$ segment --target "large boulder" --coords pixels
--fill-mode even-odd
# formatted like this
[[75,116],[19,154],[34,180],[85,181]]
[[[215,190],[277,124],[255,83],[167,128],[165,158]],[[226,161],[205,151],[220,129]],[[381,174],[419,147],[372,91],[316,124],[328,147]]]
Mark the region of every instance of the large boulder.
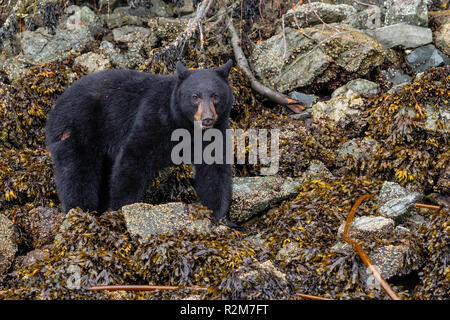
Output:
[[427,0],[386,0],[386,7],[385,24],[390,25],[404,22],[409,24],[421,26],[428,26],[428,21]]
[[386,26],[372,30],[364,30],[368,35],[382,44],[385,48],[390,48],[399,46],[405,48],[414,48],[431,43],[432,41],[432,33],[431,29],[413,25],[402,23]]
[[303,87],[313,84],[325,84],[340,78],[345,74],[355,78],[366,74],[373,68],[382,64],[385,58],[385,52],[381,45],[359,30],[345,26],[341,27],[342,31],[338,33],[334,30],[319,25],[319,26],[303,29],[308,36],[306,37],[295,29],[291,28],[285,28],[285,42],[282,34],[278,34],[256,45],[249,59],[251,67],[255,74],[264,84],[282,92],[289,92],[299,87]]

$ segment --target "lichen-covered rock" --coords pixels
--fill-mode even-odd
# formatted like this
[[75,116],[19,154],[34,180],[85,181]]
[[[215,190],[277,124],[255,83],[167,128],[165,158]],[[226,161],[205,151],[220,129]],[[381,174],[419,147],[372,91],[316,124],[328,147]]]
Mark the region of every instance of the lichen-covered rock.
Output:
[[312,118],[316,120],[323,119],[329,119],[335,122],[338,122],[345,119],[347,117],[358,117],[361,113],[367,106],[366,100],[362,98],[351,98],[343,96],[339,96],[326,101],[322,101],[318,102],[312,106]]
[[380,91],[379,85],[373,82],[363,79],[356,79],[349,82],[345,85],[336,89],[331,96],[333,98],[340,96],[353,97],[359,97],[357,96],[365,97],[376,96]]
[[45,28],[39,28],[35,31],[24,31],[22,35],[21,44],[23,51],[25,61],[33,63],[48,63],[67,56],[70,53],[77,52],[93,40],[88,27],[82,24],[70,28],[61,26],[56,29],[56,33],[53,35],[49,34]]
[[[282,45],[284,42],[282,34],[278,34],[256,45],[249,59],[250,64],[256,76],[260,78],[264,84],[272,87],[282,92],[289,92],[299,87],[303,87],[313,84],[325,84],[339,77],[344,73],[351,74],[354,78],[367,74],[368,71],[384,62],[385,54],[381,45],[360,31],[346,26],[341,26],[342,32],[337,34],[334,30],[318,26],[304,29],[309,38],[304,36],[293,28],[285,28],[286,48]],[[319,50],[317,43],[322,43]],[[340,70],[339,75],[335,70]]]
[[90,52],[80,56],[75,59],[75,63],[77,63],[82,66],[86,67],[89,73],[91,73],[102,70],[108,69],[110,66],[110,62],[108,59],[97,53],[91,52]]
[[365,137],[366,138],[357,138],[344,142],[336,151],[336,162],[338,166],[344,166],[348,158],[350,157],[359,164],[365,161],[369,161],[376,151],[378,144],[376,140]]
[[121,209],[126,222],[127,228],[132,237],[145,241],[149,236],[167,233],[172,234],[178,232],[176,231],[185,228],[190,231],[196,231],[205,233],[208,232],[211,223],[209,219],[202,219],[196,220],[191,218],[187,212],[186,205],[180,202],[173,203],[170,203],[157,205],[153,205],[142,203],[138,203],[125,206]]
[[230,216],[233,221],[244,222],[268,209],[272,205],[280,202],[297,194],[296,188],[299,184],[299,180],[295,180],[291,178],[285,178],[277,176],[261,176],[259,177],[238,177],[233,179],[233,188],[232,203],[230,209]]
[[390,25],[403,22],[411,24],[411,25],[426,26],[428,25],[428,19],[427,0],[387,0],[386,3],[386,7],[385,24]]
[[[369,238],[380,237],[382,238],[391,235],[394,229],[394,220],[380,216],[361,216],[353,219],[350,225],[348,236],[353,239],[357,239],[362,240]],[[343,234],[345,226],[345,223],[342,223],[338,230],[338,237],[341,238]]]
[[10,267],[13,261],[15,255],[17,251],[17,245],[15,240],[14,227],[12,222],[4,215],[0,213],[0,274],[5,273]]
[[403,23],[398,24],[386,26],[372,30],[364,30],[368,35],[380,43],[386,48],[390,48],[399,46],[405,48],[414,48],[431,43],[432,41],[432,33],[431,29],[418,26],[411,25]]
[[410,209],[412,204],[418,201],[422,196],[420,193],[407,190],[396,183],[390,182],[385,182],[382,187],[378,196],[379,211],[382,216],[395,220],[397,224],[403,220]]
[[288,10],[285,16],[285,20],[287,25],[294,28],[299,27],[311,26],[325,22],[328,23],[340,22],[355,14],[356,10],[354,7],[346,4],[331,4],[320,2],[316,2],[312,3],[307,3],[297,6],[292,10]]

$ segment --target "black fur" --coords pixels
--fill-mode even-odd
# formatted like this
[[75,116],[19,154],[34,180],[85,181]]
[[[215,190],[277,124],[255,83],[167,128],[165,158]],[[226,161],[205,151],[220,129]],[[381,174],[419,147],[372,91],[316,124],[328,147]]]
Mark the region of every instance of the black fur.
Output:
[[[218,117],[213,126],[224,133],[229,126],[229,115],[232,104],[232,92],[227,79],[231,65],[230,61],[219,69],[187,70],[181,63],[177,64],[177,73],[169,76],[151,74],[128,70],[109,70],[97,72],[82,78],[66,90],[59,98],[54,109],[50,112],[46,127],[46,143],[52,155],[58,196],[66,212],[75,207],[102,212],[108,209],[115,209],[141,200],[148,183],[160,169],[173,165],[170,157],[172,148],[176,142],[170,142],[172,131],[177,128],[184,128],[193,133],[194,116],[198,107],[192,100],[192,95],[198,93],[204,97],[214,94],[218,95],[218,101],[214,104]],[[195,165],[194,187],[203,204],[213,210],[213,216],[217,219],[227,216],[231,199],[231,181],[232,173],[230,165],[225,164]]]

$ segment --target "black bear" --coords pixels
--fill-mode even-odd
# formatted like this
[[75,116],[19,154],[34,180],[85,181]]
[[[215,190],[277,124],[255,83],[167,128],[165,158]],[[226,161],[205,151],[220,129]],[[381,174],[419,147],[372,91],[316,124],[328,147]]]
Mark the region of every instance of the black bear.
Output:
[[[109,209],[115,210],[125,205],[140,201],[149,182],[161,168],[172,166],[171,151],[175,143],[171,141],[171,133],[179,127],[193,132],[195,121],[200,121],[202,129],[215,127],[224,134],[228,126],[233,97],[228,77],[232,63],[230,59],[226,64],[216,69],[205,69],[189,70],[179,61],[176,66],[176,75],[156,75],[130,70],[104,70],[83,77],[68,88],[58,99],[54,108],[49,114],[46,126],[46,144],[52,155],[57,193],[66,212],[75,207],[102,212]],[[212,210],[214,219],[226,217],[230,225],[228,213],[231,200],[231,185],[232,171],[229,164],[202,164],[195,165],[194,187],[202,203]]]

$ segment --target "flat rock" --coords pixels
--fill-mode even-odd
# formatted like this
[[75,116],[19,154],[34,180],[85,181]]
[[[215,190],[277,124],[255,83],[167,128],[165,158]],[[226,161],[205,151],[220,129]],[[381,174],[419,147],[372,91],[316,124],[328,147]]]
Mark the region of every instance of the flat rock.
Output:
[[386,48],[390,48],[399,46],[405,48],[414,48],[428,44],[432,42],[432,33],[431,29],[413,25],[402,23],[398,23],[400,24],[391,25],[379,28],[372,30],[364,30],[368,35],[380,43]]
[[0,213],[0,275],[6,272],[10,267],[13,261],[18,248],[17,249],[17,244],[15,240],[14,229],[13,223],[4,215]]
[[209,219],[204,219],[194,220],[186,213],[186,204],[179,202],[170,203],[157,205],[152,205],[144,203],[136,203],[122,207],[122,212],[124,216],[128,230],[133,237],[144,240],[153,235],[168,233],[172,234],[181,229],[188,229],[189,231],[208,232],[211,223]]
[[259,176],[257,177],[239,177],[233,179],[233,188],[232,203],[230,209],[230,216],[233,221],[244,222],[268,209],[272,205],[280,202],[290,197],[294,197],[298,193],[295,186],[299,186],[300,182],[289,177],[285,178],[277,176]]
[[[383,238],[393,233],[394,227],[394,220],[380,216],[364,216],[360,217],[354,218],[350,225],[349,234],[350,238],[363,240],[368,238],[379,237]],[[345,222],[338,228],[338,237],[341,238],[343,234],[345,226]]]
[[431,44],[425,46],[417,48],[412,52],[405,57],[409,65],[413,68],[416,73],[422,72],[429,68],[434,67],[445,65],[450,63],[450,59]]

